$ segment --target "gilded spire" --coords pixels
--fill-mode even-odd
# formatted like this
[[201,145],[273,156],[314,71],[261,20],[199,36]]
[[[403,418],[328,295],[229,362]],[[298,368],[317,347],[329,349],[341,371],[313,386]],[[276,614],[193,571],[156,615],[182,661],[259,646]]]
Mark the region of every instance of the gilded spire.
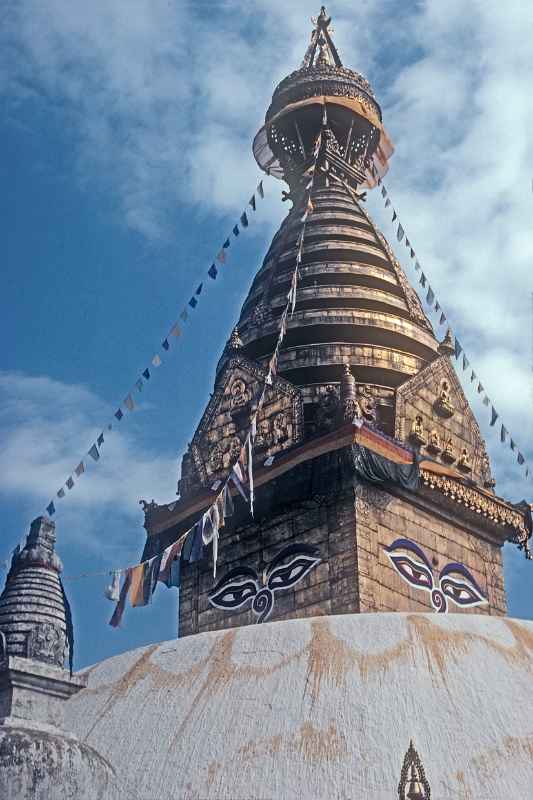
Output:
[[329,28],[331,21],[331,17],[328,17],[325,6],[322,6],[320,13],[317,18],[311,18],[314,28],[311,34],[311,40],[302,63],[302,68],[310,68],[314,66],[320,66],[343,67],[339,55],[331,37],[333,30]]

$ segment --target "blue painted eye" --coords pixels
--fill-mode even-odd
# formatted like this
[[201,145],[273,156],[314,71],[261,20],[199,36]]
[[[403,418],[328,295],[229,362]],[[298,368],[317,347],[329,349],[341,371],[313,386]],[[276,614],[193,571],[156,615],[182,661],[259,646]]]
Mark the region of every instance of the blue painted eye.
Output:
[[416,543],[406,539],[401,538],[394,541],[390,546],[385,548],[385,550],[393,566],[400,575],[411,585],[415,587],[430,591],[433,589],[433,577],[430,563],[423,551]]
[[224,609],[234,608],[238,608],[243,605],[251,598],[255,596],[258,590],[256,585],[251,581],[246,581],[241,583],[231,583],[225,586],[222,590],[215,594],[209,596],[209,601],[213,606]]
[[460,606],[472,606],[487,603],[487,600],[471,586],[463,582],[454,580],[448,577],[441,580],[440,585],[441,591],[453,602]]
[[321,559],[301,554],[285,565],[274,568],[268,576],[267,587],[273,590],[290,588],[302,579],[315,566],[319,563]]
[[413,586],[424,589],[429,590],[433,589],[433,579],[431,571],[423,564],[405,555],[393,554],[388,553],[389,558],[397,571],[405,580]]
[[[440,587],[442,592],[454,603],[459,606],[468,606],[481,605],[488,602],[482,591],[472,575],[464,565],[457,563],[450,563],[444,567],[440,574]],[[461,576],[462,580],[451,576],[456,575]]]

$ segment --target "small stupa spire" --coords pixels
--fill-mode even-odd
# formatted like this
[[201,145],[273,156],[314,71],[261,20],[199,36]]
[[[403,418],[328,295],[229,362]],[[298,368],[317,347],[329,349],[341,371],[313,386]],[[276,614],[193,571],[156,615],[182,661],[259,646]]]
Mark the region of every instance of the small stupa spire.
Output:
[[337,50],[331,36],[333,29],[330,29],[331,18],[327,14],[325,6],[322,6],[320,13],[317,18],[311,17],[314,28],[311,34],[311,41],[302,63],[302,68],[310,68],[314,66],[320,66],[343,67]]

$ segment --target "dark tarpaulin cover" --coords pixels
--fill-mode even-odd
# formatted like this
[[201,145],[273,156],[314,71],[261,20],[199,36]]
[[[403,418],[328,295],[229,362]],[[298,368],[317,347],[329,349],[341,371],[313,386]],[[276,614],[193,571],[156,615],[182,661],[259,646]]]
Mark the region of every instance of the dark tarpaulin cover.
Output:
[[368,449],[357,444],[352,444],[352,451],[353,465],[356,473],[361,479],[377,484],[390,481],[410,490],[417,490],[419,483],[419,460],[416,456],[412,464],[398,464]]

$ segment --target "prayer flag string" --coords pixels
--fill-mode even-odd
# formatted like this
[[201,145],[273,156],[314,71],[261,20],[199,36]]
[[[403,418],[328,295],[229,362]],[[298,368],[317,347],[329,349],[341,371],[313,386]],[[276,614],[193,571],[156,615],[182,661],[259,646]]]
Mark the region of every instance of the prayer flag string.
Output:
[[[86,454],[95,462],[100,461],[101,451],[105,438],[124,417],[126,410],[131,413],[135,410],[137,404],[134,393],[140,393],[152,376],[152,368],[158,368],[164,361],[159,353],[155,353],[151,360],[150,366],[146,367],[135,381],[130,391],[125,397],[122,404],[113,414],[114,420],[106,426],[91,445]],[[49,516],[53,516],[56,512],[56,503],[66,496],[65,487],[69,490],[73,489],[76,482],[73,476],[80,478],[86,471],[87,460],[85,456],[62,486],[57,491],[54,497],[45,508]],[[200,296],[204,287],[203,280],[197,286],[190,298],[181,310],[178,318],[182,324],[187,322],[189,315],[188,307],[193,310],[198,306]],[[170,351],[172,339],[181,337],[182,329],[180,323],[176,320],[161,343],[161,347],[165,354]],[[264,199],[264,189],[262,179],[247,204],[255,213],[257,208],[257,197]],[[230,237],[227,237],[217,255],[215,260],[223,265],[227,259],[226,251],[230,248]],[[216,280],[219,273],[217,266],[213,262],[207,271],[207,276],[212,280]],[[247,228],[249,224],[249,217],[245,209],[239,218],[241,228]],[[239,223],[232,228],[235,237],[239,235]]]
[[[439,326],[446,324],[449,332],[454,340],[454,354],[458,365],[456,370],[459,371],[459,364],[462,363],[462,372],[467,371],[471,366],[471,362],[450,325],[448,317],[443,310],[433,288],[428,284],[428,279],[421,266],[409,238],[405,238],[405,243],[410,257],[414,262],[415,271],[420,272],[419,283],[425,289],[427,285],[426,303],[432,311],[436,313],[440,312]],[[490,426],[494,427],[500,418],[476,372],[472,368],[470,379],[473,384],[477,383],[477,393],[482,396],[482,403],[491,410]],[[524,468],[525,479],[533,475],[533,471],[513,439],[509,436],[509,446],[512,451],[517,453],[517,463]],[[393,224],[398,220],[396,233],[399,243],[404,238],[405,230],[399,220],[397,212],[392,204],[393,215],[391,220]],[[509,431],[500,421],[497,428],[500,432],[500,442],[505,444]],[[385,201],[385,208],[391,206],[390,194],[383,183],[381,182],[382,187],[381,194]],[[376,168],[372,165],[371,170],[375,178],[378,177]]]

